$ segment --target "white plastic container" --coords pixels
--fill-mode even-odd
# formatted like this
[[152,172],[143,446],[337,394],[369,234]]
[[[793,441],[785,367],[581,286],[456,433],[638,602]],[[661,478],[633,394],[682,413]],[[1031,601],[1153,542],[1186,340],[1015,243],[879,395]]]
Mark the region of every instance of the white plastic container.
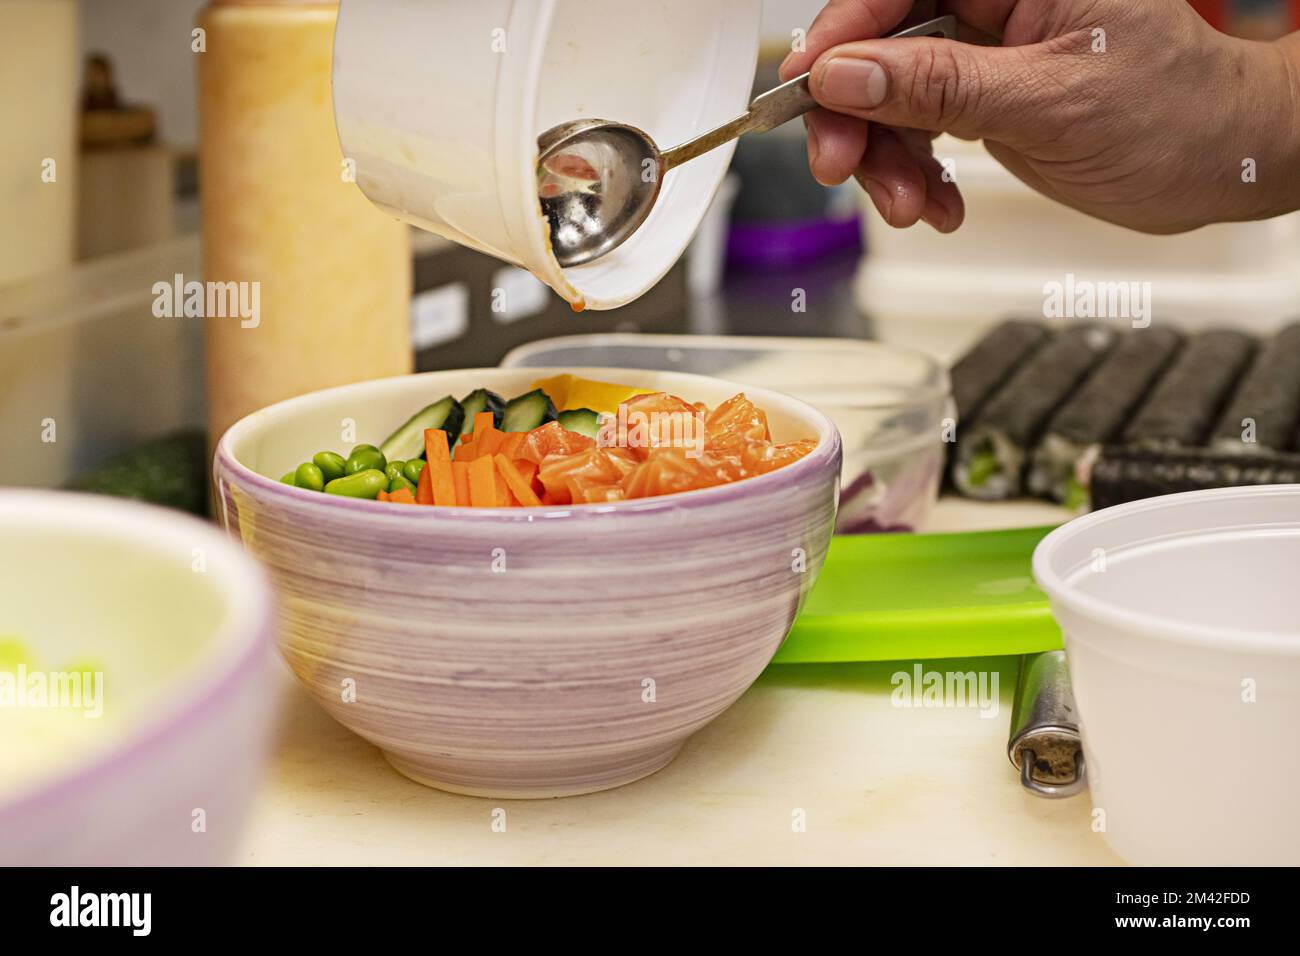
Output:
[[636,234],[616,251],[588,265],[562,270],[551,253],[536,186],[537,136],[561,122],[593,116],[638,125],[664,147],[684,141],[737,115],[747,106],[757,60],[760,0],[478,0],[343,0],[334,43],[334,100],[336,121],[345,156],[355,163],[356,182],[374,203],[404,220],[532,271],[577,306],[606,310],[626,303],[650,289],[686,249],[727,169],[735,144],[716,150],[668,174],[654,211]]
[[1081,724],[1093,803],[1107,843],[1130,863],[1141,865],[1300,865],[1300,819],[1294,810],[1300,779],[1300,750],[1294,737],[1300,722],[1300,590],[1295,584],[1300,562],[1300,485],[1219,489],[1166,496],[1112,507],[1072,521],[1048,535],[1036,549],[1032,568],[1063,631]]
[[691,372],[785,392],[816,407],[834,421],[843,441],[843,462],[837,530],[841,533],[917,530],[925,525],[938,494],[945,451],[942,439],[944,417],[951,414],[948,376],[943,367],[923,354],[876,343],[843,339],[620,334],[555,337],[515,348],[502,362],[503,367],[613,367]]

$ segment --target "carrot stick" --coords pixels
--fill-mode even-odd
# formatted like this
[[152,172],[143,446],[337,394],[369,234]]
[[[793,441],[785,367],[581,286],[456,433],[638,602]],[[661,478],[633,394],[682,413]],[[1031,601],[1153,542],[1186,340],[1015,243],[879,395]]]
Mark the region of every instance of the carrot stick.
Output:
[[493,459],[500,474],[515,499],[523,506],[538,506],[542,503],[533,490],[529,481],[525,481],[513,464],[503,454],[497,454]]
[[476,458],[478,454],[477,443],[472,441],[464,441],[457,446],[455,457],[456,461],[468,462]]
[[426,467],[424,471],[431,471],[431,489],[434,504],[440,506],[455,506],[457,502],[450,466],[450,455],[446,431],[441,429],[431,428],[425,430]]
[[513,461],[519,457],[519,451],[527,437],[527,432],[512,432],[505,433],[498,451],[507,458]]
[[386,502],[391,500],[388,491],[381,490],[378,494],[376,500]]
[[420,472],[415,499],[417,504],[424,505],[433,505],[432,483],[431,485],[432,472],[427,461],[426,466]]
[[409,504],[416,504],[415,497],[408,488],[402,487],[396,492],[388,493],[387,500],[391,502]]
[[469,463],[468,469],[470,488],[470,502],[473,507],[497,507],[497,486],[493,459],[486,457],[479,457]]
[[456,460],[451,463],[451,468],[458,506],[470,507],[471,503],[469,468],[468,462]]
[[473,441],[478,441],[484,431],[495,428],[495,418],[493,413],[489,411],[477,413],[474,418],[473,437]]
[[478,449],[478,455],[491,456],[499,451],[505,439],[505,434],[494,428],[486,428],[476,440],[476,445]]

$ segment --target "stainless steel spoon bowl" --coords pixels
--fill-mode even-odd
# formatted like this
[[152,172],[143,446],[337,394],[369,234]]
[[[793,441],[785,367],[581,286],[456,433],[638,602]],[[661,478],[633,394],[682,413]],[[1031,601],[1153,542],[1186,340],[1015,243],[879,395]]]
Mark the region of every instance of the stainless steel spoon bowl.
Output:
[[[646,132],[630,125],[599,119],[585,119],[557,125],[539,136],[537,174],[538,197],[549,224],[552,251],[561,267],[578,266],[604,256],[627,240],[646,219],[657,200],[665,175],[672,169],[747,132],[766,132],[816,107],[809,89],[809,74],[804,74],[755,98],[744,114],[694,139],[663,152]],[[938,36],[956,39],[957,18],[946,15],[891,34],[891,38]]]

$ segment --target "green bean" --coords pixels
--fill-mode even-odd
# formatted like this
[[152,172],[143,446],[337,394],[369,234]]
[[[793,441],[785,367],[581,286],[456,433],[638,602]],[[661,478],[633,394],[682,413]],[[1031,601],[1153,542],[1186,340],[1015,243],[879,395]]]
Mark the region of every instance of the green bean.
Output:
[[416,492],[416,485],[409,481],[404,475],[399,474],[391,479],[387,490],[391,493],[404,488],[408,490],[413,494]]
[[292,486],[296,485],[296,479],[295,481],[296,471],[289,471],[282,476],[279,480],[282,483]]
[[403,475],[403,467],[405,462],[398,460],[388,462],[384,469],[386,475],[390,482]]
[[322,451],[313,456],[312,462],[320,469],[326,482],[328,482],[345,475],[346,458],[332,451]]
[[404,464],[403,471],[404,477],[414,485],[418,485],[420,476],[425,466],[425,459],[416,458],[409,460]]
[[387,464],[385,456],[377,447],[369,444],[359,444],[353,448],[345,463],[345,475],[349,476],[367,470],[374,469],[382,472]]
[[325,493],[359,498],[376,499],[380,491],[386,490],[388,482],[383,472],[377,469],[368,469],[330,481],[324,488]]
[[295,485],[300,488],[319,492],[324,490],[325,482],[322,469],[312,462],[306,462],[298,466],[295,473]]

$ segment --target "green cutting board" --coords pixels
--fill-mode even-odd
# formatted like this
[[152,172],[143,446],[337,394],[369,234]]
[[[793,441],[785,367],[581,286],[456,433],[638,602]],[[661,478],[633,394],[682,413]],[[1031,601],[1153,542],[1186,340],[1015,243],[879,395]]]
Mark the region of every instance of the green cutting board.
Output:
[[937,534],[877,534],[833,537],[823,570],[791,632],[772,663],[850,662],[1023,654],[1061,648],[1061,637],[1045,596],[1032,581],[1030,556],[1051,527]]

